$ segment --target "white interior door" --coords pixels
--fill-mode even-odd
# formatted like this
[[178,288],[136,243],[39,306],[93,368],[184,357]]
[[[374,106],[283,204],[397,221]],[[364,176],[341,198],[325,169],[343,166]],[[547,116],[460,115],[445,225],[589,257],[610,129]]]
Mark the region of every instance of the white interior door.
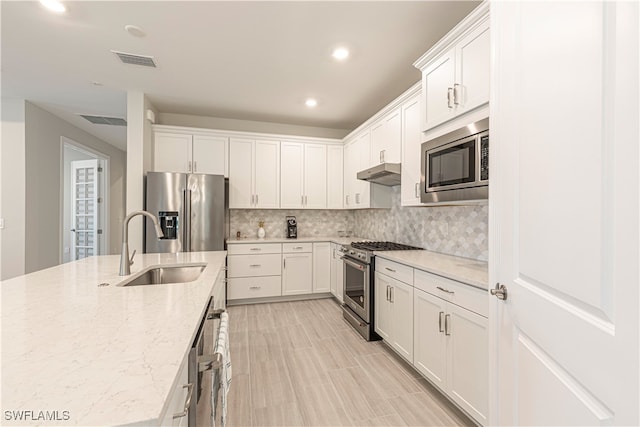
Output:
[[491,282],[507,286],[507,300],[491,298],[492,318],[492,425],[639,425],[639,347],[639,273],[638,74],[638,2],[492,2],[492,51],[495,55],[491,105],[491,213]]
[[77,260],[100,254],[100,243],[102,231],[100,227],[100,210],[99,202],[102,202],[99,171],[101,161],[97,159],[71,161],[71,187],[72,193],[71,202],[72,206],[71,251],[71,260]]

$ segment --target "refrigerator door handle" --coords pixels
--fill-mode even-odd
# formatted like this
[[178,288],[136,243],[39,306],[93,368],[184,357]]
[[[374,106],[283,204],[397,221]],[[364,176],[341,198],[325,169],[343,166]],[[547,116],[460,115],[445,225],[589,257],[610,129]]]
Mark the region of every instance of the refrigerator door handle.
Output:
[[182,250],[185,252],[191,251],[191,194],[191,190],[185,189],[184,192],[184,213],[183,236],[183,246]]

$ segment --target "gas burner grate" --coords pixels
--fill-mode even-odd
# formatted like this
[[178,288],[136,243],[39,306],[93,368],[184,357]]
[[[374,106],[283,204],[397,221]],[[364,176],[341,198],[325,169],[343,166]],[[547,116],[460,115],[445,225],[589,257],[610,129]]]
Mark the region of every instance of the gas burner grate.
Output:
[[381,251],[404,250],[423,250],[423,248],[416,247],[392,242],[380,241],[362,241],[360,242],[352,242],[351,246],[356,249],[366,250],[373,251]]

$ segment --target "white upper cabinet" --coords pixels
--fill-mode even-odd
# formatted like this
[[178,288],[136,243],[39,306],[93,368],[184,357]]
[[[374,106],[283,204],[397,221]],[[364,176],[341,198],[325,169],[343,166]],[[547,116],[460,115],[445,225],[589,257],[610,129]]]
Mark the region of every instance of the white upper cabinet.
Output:
[[323,144],[309,144],[293,142],[282,142],[281,149],[281,208],[298,208],[323,209],[327,207],[327,147]]
[[344,156],[343,145],[328,145],[327,150],[327,209],[343,209],[343,194]]
[[229,158],[229,208],[280,208],[280,141],[240,139],[233,138],[230,143]]
[[401,128],[402,136],[402,158],[401,181],[401,206],[416,206],[421,204],[420,197],[421,157],[421,145],[420,112],[420,93],[418,93],[402,105],[402,124]]
[[399,106],[387,114],[371,126],[370,145],[370,166],[374,166],[381,163],[400,163],[401,143],[401,110]]
[[490,59],[489,16],[488,5],[482,4],[452,30],[430,50],[413,64],[422,71],[422,93],[424,106],[421,125],[423,131],[427,131],[443,123],[488,103],[489,99]]
[[153,171],[162,172],[201,173],[223,175],[228,177],[228,138],[221,136],[210,135],[192,132],[188,129],[181,130],[177,127],[174,131],[154,130]]

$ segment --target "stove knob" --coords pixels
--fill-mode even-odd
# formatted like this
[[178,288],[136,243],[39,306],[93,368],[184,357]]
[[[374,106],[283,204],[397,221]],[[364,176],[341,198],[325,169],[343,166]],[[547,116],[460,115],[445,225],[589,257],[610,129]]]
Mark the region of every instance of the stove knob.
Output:
[[360,259],[364,259],[366,258],[365,254],[358,254],[358,256]]
[[355,253],[355,251],[351,250],[350,249],[349,254],[354,255]]

